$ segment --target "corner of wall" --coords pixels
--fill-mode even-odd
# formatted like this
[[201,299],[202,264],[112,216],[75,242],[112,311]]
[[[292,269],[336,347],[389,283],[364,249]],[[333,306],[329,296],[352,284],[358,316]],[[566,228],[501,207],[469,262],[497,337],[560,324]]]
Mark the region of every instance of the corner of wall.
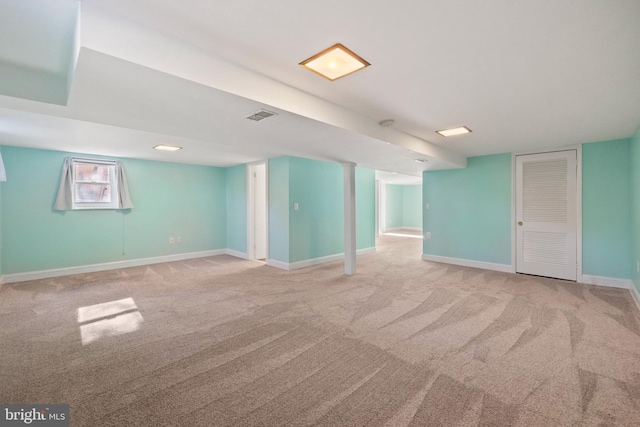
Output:
[[[3,264],[3,240],[4,242],[3,235],[3,207],[2,194],[3,188],[5,184],[0,181],[0,285],[2,284]],[[2,162],[2,156],[1,158],[2,151],[2,147],[0,144],[0,162]]]
[[268,209],[269,257],[271,262],[289,263],[290,259],[289,254],[290,250],[289,231],[290,227],[289,206],[290,166],[290,158],[286,156],[274,158],[268,160]]
[[633,261],[632,270],[632,280],[634,287],[634,297],[637,297],[636,302],[640,306],[640,213],[640,125],[630,140],[631,176],[631,190],[632,246]]
[[247,253],[247,164],[242,164],[236,166],[225,168],[225,188],[226,192],[225,197],[226,204],[225,208],[226,216],[226,236],[225,247],[243,253]]
[[376,189],[375,170],[357,166],[355,167],[356,174],[356,214],[357,218],[356,223],[357,230],[356,234],[357,240],[357,249],[375,247],[376,227]]
[[[467,167],[463,169],[456,169],[425,171],[423,175],[423,204],[421,208],[423,215],[423,233],[432,232],[432,238],[423,240],[423,254],[451,259],[458,259],[502,265],[511,265],[511,181],[512,161],[510,152],[492,155],[472,157],[467,158]],[[426,203],[430,205],[429,211],[425,209]]]
[[[343,227],[344,219],[343,202],[343,169],[339,163],[296,157],[287,156],[270,159],[268,164],[269,230],[269,258],[272,266],[282,264],[299,266],[312,261],[337,256],[344,252]],[[375,171],[367,168],[356,168],[357,249],[367,249],[375,246]]]
[[582,246],[582,274],[589,275],[630,279],[635,269],[633,254],[633,237],[630,231],[633,227],[633,204],[631,199],[632,187],[630,149],[630,139],[622,139],[583,144],[582,149]]
[[66,99],[68,100],[70,95],[77,64],[80,53],[81,45],[81,14],[82,14],[80,1],[76,6],[76,16],[74,26],[74,32],[72,44],[72,50],[70,54],[67,73],[66,90]]

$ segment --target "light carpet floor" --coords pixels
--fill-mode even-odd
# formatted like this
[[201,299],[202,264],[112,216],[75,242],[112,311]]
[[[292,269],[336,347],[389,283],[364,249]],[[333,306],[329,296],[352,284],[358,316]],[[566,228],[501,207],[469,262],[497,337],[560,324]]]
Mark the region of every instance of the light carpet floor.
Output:
[[343,276],[341,261],[286,273],[253,261],[224,256],[4,285],[0,289],[0,403],[70,403],[72,426],[561,426],[640,425],[640,316],[628,291],[421,261],[420,239],[385,236],[378,241],[378,253],[360,256],[357,275]]

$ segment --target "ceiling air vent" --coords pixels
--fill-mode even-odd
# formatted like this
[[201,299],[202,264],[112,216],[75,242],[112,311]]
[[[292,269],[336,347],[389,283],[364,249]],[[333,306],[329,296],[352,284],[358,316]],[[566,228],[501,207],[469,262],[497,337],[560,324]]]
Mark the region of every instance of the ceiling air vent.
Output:
[[276,113],[261,109],[261,110],[256,111],[244,117],[246,118],[246,119],[258,122],[259,121],[263,120],[272,116],[276,115]]

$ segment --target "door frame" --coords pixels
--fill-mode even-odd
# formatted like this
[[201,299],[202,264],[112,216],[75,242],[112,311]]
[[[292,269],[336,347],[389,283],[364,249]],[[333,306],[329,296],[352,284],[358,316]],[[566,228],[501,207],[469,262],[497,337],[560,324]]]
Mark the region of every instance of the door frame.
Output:
[[378,181],[378,224],[377,235],[380,236],[387,232],[386,227],[386,217],[387,219],[386,210],[386,187],[387,183],[382,181]]
[[375,181],[375,234],[376,238],[381,236],[380,223],[380,218],[381,214],[380,207],[380,180],[376,178]]
[[554,149],[516,152],[512,152],[511,171],[511,272],[516,273],[516,208],[516,156],[523,155],[548,153],[572,150],[576,150],[577,161],[576,192],[576,246],[576,255],[577,269],[576,274],[577,282],[583,282],[582,247],[582,144],[577,144]]
[[255,247],[255,228],[254,224],[255,208],[255,192],[254,183],[252,175],[256,166],[263,165],[265,166],[265,178],[266,204],[265,208],[266,218],[266,228],[265,232],[266,244],[266,259],[269,259],[269,177],[268,160],[263,160],[255,162],[247,163],[246,168],[247,192],[247,258],[251,260],[256,260]]

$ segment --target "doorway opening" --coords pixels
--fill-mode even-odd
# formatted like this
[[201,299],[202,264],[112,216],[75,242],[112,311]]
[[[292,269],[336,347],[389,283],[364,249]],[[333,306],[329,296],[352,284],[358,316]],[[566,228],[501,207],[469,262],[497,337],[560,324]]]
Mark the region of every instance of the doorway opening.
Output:
[[247,206],[248,210],[247,221],[247,255],[249,259],[265,261],[268,257],[268,198],[267,175],[267,165],[266,161],[262,161],[253,164],[249,164],[247,168],[247,180],[248,186],[247,190],[248,200]]
[[397,237],[422,238],[422,181],[420,177],[411,176],[388,172],[376,171],[376,190],[377,194],[376,213],[377,225],[376,229],[378,238],[382,235],[388,235]]
[[423,240],[422,226],[423,222],[422,201],[422,179],[418,176],[412,176],[389,172],[376,171],[376,233],[377,237],[376,242],[377,251],[392,256],[412,258],[423,252]]

